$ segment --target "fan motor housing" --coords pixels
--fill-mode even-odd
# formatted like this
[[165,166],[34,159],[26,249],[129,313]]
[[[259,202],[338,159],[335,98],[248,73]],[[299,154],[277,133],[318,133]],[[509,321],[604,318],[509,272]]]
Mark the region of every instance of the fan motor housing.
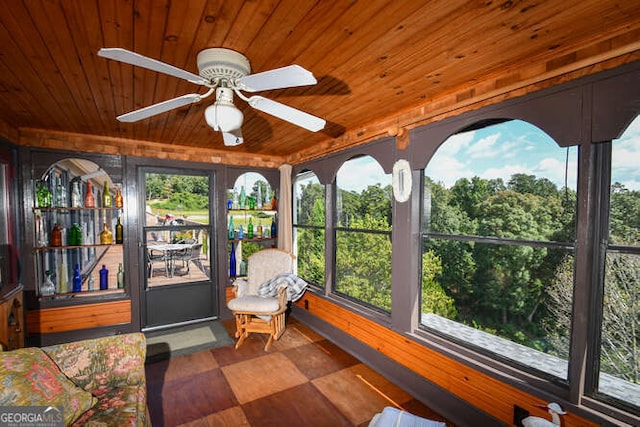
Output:
[[224,48],[209,48],[198,53],[197,62],[200,76],[210,81],[216,81],[220,82],[225,81],[229,83],[235,80],[250,74],[251,70],[249,60],[242,54],[233,50]]

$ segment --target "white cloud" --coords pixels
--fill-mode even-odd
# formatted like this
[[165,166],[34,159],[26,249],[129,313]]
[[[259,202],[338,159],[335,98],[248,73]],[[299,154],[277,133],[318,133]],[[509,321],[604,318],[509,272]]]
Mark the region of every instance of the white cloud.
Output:
[[436,159],[434,157],[429,163],[427,170],[427,175],[437,182],[442,183],[447,187],[452,186],[458,178],[465,177],[471,178],[473,174],[470,168],[468,168],[468,164],[461,162],[452,156],[441,156],[439,151]]
[[501,136],[501,133],[496,133],[480,139],[470,147],[466,150],[466,154],[471,158],[477,159],[478,158],[487,158],[494,157],[505,149],[502,145],[503,144],[495,145]]
[[518,165],[512,164],[510,165],[505,165],[500,168],[488,168],[482,173],[481,177],[488,180],[493,179],[502,178],[505,184],[508,182],[512,175],[517,174],[532,174],[532,170],[522,165]]
[[341,166],[337,173],[337,184],[342,190],[353,191],[359,193],[371,185],[375,185],[380,182],[381,188],[391,184],[391,174],[386,174],[380,165],[375,159],[367,156],[352,160],[347,162]]
[[568,174],[567,179],[567,183],[568,187],[575,190],[577,185],[577,164],[575,158],[570,156],[568,165],[565,165],[565,162],[552,158],[546,158],[540,161],[537,165],[533,167],[531,174],[536,175],[536,177],[544,177],[555,183],[559,189],[564,187],[565,183],[565,172]]

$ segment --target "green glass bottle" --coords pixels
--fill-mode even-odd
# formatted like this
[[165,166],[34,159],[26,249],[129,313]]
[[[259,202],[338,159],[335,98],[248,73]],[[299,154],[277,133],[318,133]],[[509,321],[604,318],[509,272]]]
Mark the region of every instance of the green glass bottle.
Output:
[[119,217],[118,217],[116,226],[115,227],[115,236],[116,244],[122,244],[123,242],[123,226],[121,222],[121,218]]
[[50,191],[46,185],[43,181],[38,181],[37,188],[37,194],[36,199],[37,203],[37,207],[51,207],[52,201],[52,196]]
[[228,228],[228,238],[229,240],[233,240],[235,237],[235,228],[233,220],[233,216],[230,215],[229,223]]
[[104,185],[102,197],[103,206],[104,208],[108,208],[112,207],[112,197],[108,187],[108,182],[106,181],[105,180]]
[[119,266],[117,276],[117,287],[120,289],[124,288],[124,273],[122,263],[119,263]]
[[239,199],[239,208],[242,209],[246,209],[246,195],[244,186],[241,186],[241,189]]
[[250,216],[249,221],[249,222],[247,226],[247,237],[248,239],[252,239],[254,237],[252,220]]

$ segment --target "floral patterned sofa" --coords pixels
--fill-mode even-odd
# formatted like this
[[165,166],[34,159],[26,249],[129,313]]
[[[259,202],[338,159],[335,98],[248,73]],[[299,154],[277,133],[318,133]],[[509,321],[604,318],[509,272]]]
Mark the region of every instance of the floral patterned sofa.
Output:
[[146,383],[144,366],[146,351],[146,343],[144,335],[140,333],[127,334],[73,342],[41,348],[27,348],[6,352],[0,352],[0,406],[54,406],[62,409],[65,425],[140,426],[150,426],[150,421],[146,400]]

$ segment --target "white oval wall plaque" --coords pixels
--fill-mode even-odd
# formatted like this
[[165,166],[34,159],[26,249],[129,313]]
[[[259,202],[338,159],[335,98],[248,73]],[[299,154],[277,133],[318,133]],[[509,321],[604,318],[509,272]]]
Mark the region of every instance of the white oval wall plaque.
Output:
[[405,202],[410,198],[412,183],[412,174],[411,167],[408,161],[404,159],[399,159],[394,163],[392,174],[392,183],[394,198],[399,202]]

